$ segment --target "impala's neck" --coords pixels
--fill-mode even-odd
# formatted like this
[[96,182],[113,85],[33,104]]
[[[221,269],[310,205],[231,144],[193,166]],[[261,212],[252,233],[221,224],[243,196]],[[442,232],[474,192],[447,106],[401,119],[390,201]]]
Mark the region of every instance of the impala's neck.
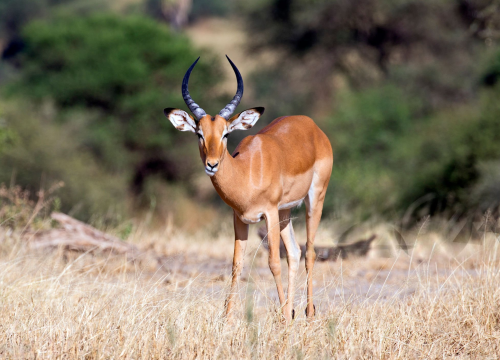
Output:
[[244,185],[240,180],[245,178],[245,168],[238,160],[234,159],[226,149],[220,162],[219,169],[214,176],[210,178],[217,192],[226,203],[234,209],[241,210],[242,202],[244,195],[241,189]]

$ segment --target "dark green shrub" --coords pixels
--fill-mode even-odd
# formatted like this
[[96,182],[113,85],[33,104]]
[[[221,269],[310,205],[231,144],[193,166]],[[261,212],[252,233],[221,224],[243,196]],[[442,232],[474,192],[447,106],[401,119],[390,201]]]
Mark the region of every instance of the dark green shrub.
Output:
[[[83,112],[85,120],[78,137],[79,141],[105,168],[122,174],[132,182],[152,163],[159,164],[153,171],[171,180],[182,179],[189,170],[190,159],[176,157],[171,154],[185,141],[164,117],[162,111],[164,107],[184,107],[180,87],[184,73],[197,56],[204,55],[196,69],[190,87],[192,95],[208,111],[218,107],[219,103],[214,104],[211,88],[217,83],[220,77],[219,67],[212,56],[194,49],[186,37],[170,31],[168,27],[147,18],[131,16],[125,17],[109,14],[97,14],[86,17],[67,16],[49,21],[37,21],[30,24],[23,30],[24,50],[16,59],[20,66],[19,80],[10,87],[10,92],[41,102],[50,99],[62,111],[59,117],[61,122],[77,124]],[[131,183],[131,187],[140,192],[142,184]]]
[[328,210],[345,208],[362,216],[382,214],[398,217],[405,213],[410,220],[426,215],[445,214],[449,216],[466,216],[486,209],[488,204],[498,204],[487,196],[498,191],[490,179],[497,172],[493,168],[500,158],[500,103],[498,99],[499,89],[485,90],[478,101],[451,109],[444,110],[425,118],[419,118],[420,104],[405,97],[398,88],[386,86],[363,91],[342,93],[336,113],[331,119],[329,131],[335,151],[335,160],[330,188],[326,204]]
[[400,139],[411,135],[418,120],[414,120],[414,114],[419,110],[419,104],[407,98],[398,88],[391,86],[386,86],[362,91],[348,91],[340,93],[338,97],[338,105],[334,114],[329,121],[328,132],[331,136],[335,159],[330,188],[325,206],[327,210],[332,210],[336,201],[340,201],[344,205],[336,204],[365,214],[387,210],[396,204],[399,192],[397,188],[397,174],[405,160],[398,152]]

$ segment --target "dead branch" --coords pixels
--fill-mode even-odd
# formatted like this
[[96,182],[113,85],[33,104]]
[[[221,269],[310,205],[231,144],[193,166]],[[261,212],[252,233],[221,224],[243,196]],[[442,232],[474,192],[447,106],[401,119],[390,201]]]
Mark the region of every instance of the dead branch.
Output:
[[30,247],[36,249],[62,246],[69,249],[77,251],[91,251],[92,249],[110,251],[117,253],[130,255],[135,259],[141,252],[135,245],[127,243],[114,236],[107,234],[69,216],[61,213],[52,213],[51,218],[60,224],[61,228],[47,230],[33,234],[33,241],[30,242]]
[[[378,237],[375,234],[367,239],[358,241],[350,244],[340,245],[328,247],[314,246],[318,261],[336,261],[339,257],[345,259],[350,256],[362,257],[366,256],[371,247],[371,243]],[[258,234],[262,240],[264,246],[268,251],[267,231],[265,227],[258,228]],[[282,239],[280,238],[280,258],[286,258],[287,253]],[[300,245],[301,251],[301,259],[305,258],[306,246],[304,245]]]
[[61,227],[44,231],[29,234],[29,246],[33,249],[56,248],[61,247],[66,250],[82,252],[110,252],[117,254],[125,255],[128,261],[135,261],[148,258],[152,258],[157,261],[158,267],[168,271],[167,266],[167,258],[150,250],[143,251],[134,245],[123,241],[116,237],[98,230],[91,226],[62,213],[52,213],[51,218],[59,223]]

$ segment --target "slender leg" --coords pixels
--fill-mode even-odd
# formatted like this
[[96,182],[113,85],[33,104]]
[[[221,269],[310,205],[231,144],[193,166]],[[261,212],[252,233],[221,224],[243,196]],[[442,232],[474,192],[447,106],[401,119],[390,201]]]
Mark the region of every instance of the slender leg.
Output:
[[287,251],[288,273],[288,283],[286,304],[283,310],[286,318],[289,319],[292,317],[292,312],[294,303],[295,287],[295,281],[297,272],[299,267],[301,252],[300,248],[296,241],[290,217],[290,209],[286,210],[279,211],[280,222],[281,238],[282,238]]
[[[280,242],[280,232],[279,217],[277,209],[276,211],[272,211],[266,214],[266,222],[268,235],[269,253],[269,266],[272,273],[274,277],[277,288],[280,304],[281,308],[283,309],[285,305],[285,299],[282,282],[281,275],[281,268],[279,248]],[[286,313],[285,315],[286,320],[290,321],[292,316],[288,317]]]
[[238,287],[240,275],[243,267],[243,259],[248,238],[248,232],[249,226],[245,224],[234,214],[234,221],[235,241],[233,261],[232,272],[232,279],[231,288],[230,292],[226,301],[226,315],[229,319],[232,316],[231,311],[234,304],[234,299],[238,291]]
[[313,287],[312,280],[313,268],[316,257],[314,246],[315,235],[321,219],[324,200],[326,192],[326,187],[315,186],[314,181],[305,200],[306,210],[306,218],[307,238],[305,260],[305,266],[307,274],[307,301],[306,314],[309,319],[314,315],[315,311],[313,301]]

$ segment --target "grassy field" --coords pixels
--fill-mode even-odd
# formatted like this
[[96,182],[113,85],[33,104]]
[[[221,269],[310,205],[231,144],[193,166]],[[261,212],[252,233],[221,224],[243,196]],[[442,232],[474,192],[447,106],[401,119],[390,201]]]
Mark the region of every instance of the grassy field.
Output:
[[[305,319],[305,275],[302,261],[295,308],[298,315],[292,324],[284,326],[278,313],[277,300],[273,279],[267,267],[267,254],[254,230],[247,251],[236,320],[228,325],[223,319],[223,305],[229,282],[232,247],[232,226],[227,222],[212,230],[201,230],[191,235],[178,231],[170,226],[161,231],[149,232],[146,226],[138,226],[126,239],[142,249],[161,254],[168,260],[162,268],[148,258],[133,262],[121,255],[94,252],[78,253],[58,249],[39,251],[30,250],[26,227],[5,226],[9,221],[22,213],[13,213],[5,220],[6,209],[0,233],[0,357],[34,359],[113,358],[148,359],[153,358],[206,359],[221,358],[283,359],[366,358],[388,359],[405,358],[498,358],[500,351],[500,257],[498,238],[492,233],[485,234],[479,242],[455,249],[436,232],[419,230],[411,236],[416,240],[408,253],[387,245],[391,241],[383,232],[383,225],[372,228],[380,236],[367,258],[350,258],[330,263],[317,263],[315,270],[315,300],[317,315],[311,322]],[[330,243],[335,230],[331,222],[325,220],[319,235],[319,242]],[[52,226],[49,220],[34,221],[25,215],[34,230]],[[297,231],[299,241],[304,238],[304,229],[299,225]]]

